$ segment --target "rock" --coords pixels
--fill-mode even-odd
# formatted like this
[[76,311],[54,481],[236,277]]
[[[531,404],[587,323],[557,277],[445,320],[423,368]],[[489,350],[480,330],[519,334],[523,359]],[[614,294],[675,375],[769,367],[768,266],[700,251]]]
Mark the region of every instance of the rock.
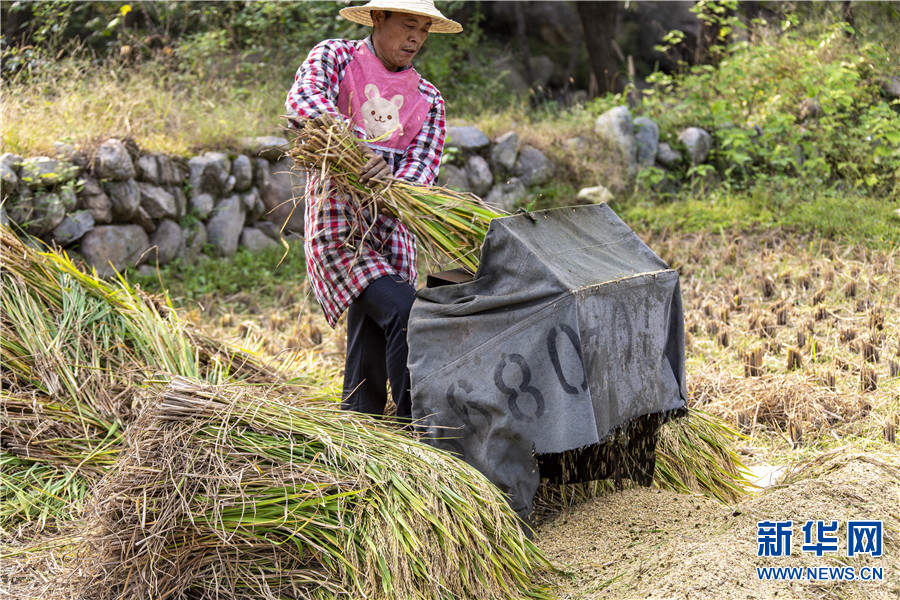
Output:
[[181,166],[172,158],[165,155],[160,154],[155,156],[158,169],[159,183],[173,185],[181,185],[184,181],[184,177]]
[[271,239],[279,243],[282,238],[281,232],[276,224],[266,220],[255,223],[254,227],[260,231],[261,231]]
[[268,236],[262,231],[253,227],[246,227],[241,231],[240,242],[240,246],[245,248],[251,252],[255,253],[267,250],[278,248],[279,244]]
[[250,225],[265,217],[265,208],[257,188],[254,187],[247,191],[239,194],[247,216],[247,220],[245,225]]
[[18,174],[23,158],[20,156],[10,153],[4,153],[0,155],[0,165],[4,165],[11,169],[14,173]]
[[519,178],[513,177],[504,183],[495,184],[490,191],[484,200],[486,204],[500,209],[507,212],[513,212],[521,202],[527,198],[528,194],[525,184]]
[[489,191],[493,183],[493,176],[488,161],[481,156],[476,154],[469,157],[466,163],[466,171],[471,192],[481,197]]
[[152,219],[156,219],[177,218],[178,211],[175,199],[168,191],[157,185],[145,182],[138,182],[137,184],[140,191],[140,205]]
[[19,195],[8,198],[4,203],[7,217],[11,222],[21,227],[27,223],[33,218],[34,210],[33,193],[26,188]]
[[186,215],[187,209],[187,200],[183,188],[179,185],[174,185],[170,184],[170,185],[165,186],[166,191],[171,194],[175,202],[176,208],[176,216],[179,220]]
[[17,189],[19,184],[19,180],[18,176],[11,166],[0,161],[0,195],[4,198],[10,194],[14,194]]
[[33,197],[34,212],[31,221],[25,228],[26,232],[35,236],[40,236],[50,232],[58,226],[64,219],[66,215],[66,210],[65,205],[58,193],[53,193],[37,192]]
[[232,174],[235,178],[234,187],[236,191],[242,192],[247,190],[251,187],[253,178],[253,166],[250,160],[247,156],[242,154],[237,156],[232,163]]
[[271,165],[263,159],[258,159],[257,166],[257,175],[258,189],[265,207],[266,218],[280,227],[284,226],[284,231],[302,234],[304,225],[304,202],[306,178],[305,173],[293,170],[293,159],[286,157]]
[[634,124],[629,109],[625,106],[618,106],[600,115],[595,123],[594,132],[602,139],[618,150],[627,170],[631,173],[636,172],[636,154],[637,144],[634,132]]
[[113,219],[119,221],[126,222],[130,220],[140,205],[141,199],[141,194],[136,181],[133,178],[120,181],[114,181],[106,184],[106,192],[112,204],[112,211]]
[[700,128],[694,127],[688,127],[680,132],[678,139],[686,148],[691,161],[692,166],[704,163],[709,155],[712,145],[712,139],[709,133]]
[[526,145],[521,149],[513,170],[515,174],[526,186],[535,185],[540,185],[549,181],[553,173],[553,165],[538,149],[530,145]]
[[894,76],[882,77],[879,83],[882,90],[886,97],[890,100],[895,100],[900,99],[900,76]]
[[45,192],[32,192],[28,190],[24,190],[19,196],[8,201],[6,207],[8,218],[19,226],[29,235],[38,237],[50,232],[62,222],[66,215],[65,207],[58,194]]
[[224,188],[221,193],[223,195],[229,195],[233,191],[234,191],[236,179],[233,175],[229,175],[225,183]]
[[545,55],[530,57],[529,64],[529,68],[532,79],[530,86],[538,89],[547,87],[554,75],[555,67],[553,60],[549,57]]
[[104,224],[112,222],[112,202],[96,180],[92,177],[86,176],[83,180],[84,184],[80,196],[79,204],[81,208],[88,210],[92,216],[95,224]]
[[237,250],[241,233],[244,227],[245,219],[244,208],[238,195],[234,194],[220,201],[213,211],[206,225],[208,238],[217,256],[233,256]]
[[182,257],[185,261],[192,262],[198,257],[203,255],[204,248],[208,242],[208,238],[206,229],[203,223],[197,222],[182,229],[182,237],[184,245],[184,249],[182,253]]
[[157,224],[156,229],[149,238],[150,251],[148,253],[148,261],[163,265],[170,262],[179,256],[183,248],[183,236],[181,228],[174,220],[164,219]]
[[57,157],[69,163],[76,165],[82,169],[86,168],[89,162],[87,156],[80,150],[68,142],[57,141],[53,143],[53,146]]
[[438,179],[438,184],[456,191],[469,191],[470,187],[468,178],[468,174],[465,169],[449,164],[440,167]]
[[656,161],[665,168],[670,169],[677,167],[681,162],[683,157],[682,157],[681,153],[674,149],[667,143],[664,142],[659,144],[656,157]]
[[490,159],[493,164],[507,172],[511,172],[514,167],[518,153],[519,145],[519,137],[513,130],[502,135],[496,139],[490,151]]
[[190,211],[192,215],[201,220],[206,220],[212,212],[215,205],[215,199],[212,194],[203,193],[191,197],[189,204]]
[[577,199],[595,204],[608,203],[612,201],[614,197],[611,191],[602,185],[592,187],[584,188],[579,191],[577,195]]
[[637,148],[636,154],[637,163],[639,167],[644,168],[652,166],[655,162],[659,144],[659,127],[655,122],[645,117],[639,117],[633,120],[636,131],[635,135]]
[[143,207],[139,206],[132,217],[130,221],[132,223],[140,226],[148,235],[153,233],[156,228],[156,224]]
[[188,167],[190,171],[189,180],[191,188],[191,195],[195,196],[204,193],[209,193],[215,196],[221,195],[226,188],[230,172],[231,164],[226,154],[219,152],[208,152],[200,156],[194,157],[188,160]]
[[11,222],[6,211],[4,206],[0,203],[0,225],[7,227],[11,226]]
[[153,154],[146,154],[138,158],[134,163],[134,167],[138,180],[156,184],[159,183],[159,164]]
[[70,186],[63,186],[56,191],[63,205],[64,209],[67,213],[74,211],[78,206],[78,199],[75,190]]
[[490,142],[486,135],[478,128],[471,126],[452,126],[447,128],[447,133],[445,145],[452,148],[458,148],[465,151],[476,151],[488,147]]
[[62,246],[67,246],[80,239],[94,228],[95,222],[89,210],[79,210],[65,216],[62,222],[53,230],[51,235],[54,242]]
[[106,141],[98,148],[94,163],[94,175],[101,179],[110,179],[116,181],[121,181],[134,178],[136,174],[133,162],[127,148],[121,140],[113,138]]
[[271,162],[276,162],[280,160],[289,152],[290,148],[288,140],[282,137],[270,136],[262,136],[258,137],[252,137],[242,138],[239,143],[243,151],[247,153],[250,157],[261,158]]
[[136,263],[140,260],[149,247],[149,239],[145,231],[139,225],[102,225],[95,227],[83,237],[80,246],[80,251],[86,263],[97,271],[97,275],[101,277],[111,277]]
[[35,157],[22,160],[18,174],[20,181],[32,189],[52,187],[72,180],[80,173],[80,169],[77,165],[47,157]]

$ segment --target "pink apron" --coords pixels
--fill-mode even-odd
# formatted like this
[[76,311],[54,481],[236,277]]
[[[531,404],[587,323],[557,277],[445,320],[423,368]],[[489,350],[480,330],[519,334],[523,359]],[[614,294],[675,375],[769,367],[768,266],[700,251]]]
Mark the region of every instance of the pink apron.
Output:
[[411,68],[395,72],[389,71],[364,42],[356,52],[347,67],[339,89],[337,105],[340,112],[351,120],[357,135],[375,149],[390,152],[404,152],[420,132],[430,107],[426,97],[418,91],[419,74]]

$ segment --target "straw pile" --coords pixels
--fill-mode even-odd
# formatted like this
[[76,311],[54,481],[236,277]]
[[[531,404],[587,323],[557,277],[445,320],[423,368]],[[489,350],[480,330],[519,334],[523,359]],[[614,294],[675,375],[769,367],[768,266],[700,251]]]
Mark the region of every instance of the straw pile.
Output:
[[284,403],[263,389],[244,386],[208,386],[176,378],[162,394],[158,404],[144,414],[129,431],[130,450],[97,492],[95,511],[103,532],[89,543],[92,555],[100,557],[83,593],[92,598],[401,598],[509,598],[544,597],[531,578],[548,564],[521,532],[501,493],[465,463],[367,419],[321,406]]
[[6,228],[0,228],[2,271],[0,275],[0,354],[3,364],[0,398],[0,468],[2,508],[0,512],[0,531],[7,536],[15,534],[13,528],[28,523],[42,530],[79,516],[85,495],[115,460],[123,445],[122,433],[139,409],[146,380],[178,374],[216,382],[231,378],[276,382],[284,379],[245,352],[225,347],[190,329],[164,301],[146,296],[123,281],[112,284],[83,273],[65,255],[39,252],[26,245]]
[[323,179],[330,178],[334,193],[346,195],[358,208],[355,235],[363,235],[370,225],[375,210],[365,210],[383,207],[406,224],[415,235],[426,256],[438,264],[445,264],[448,260],[473,273],[477,270],[480,248],[492,219],[505,214],[488,207],[476,196],[434,186],[419,186],[390,177],[370,188],[359,182],[358,174],[367,160],[358,139],[351,134],[343,122],[329,115],[323,115],[312,120],[305,121],[294,142],[290,154],[299,169],[318,171]]

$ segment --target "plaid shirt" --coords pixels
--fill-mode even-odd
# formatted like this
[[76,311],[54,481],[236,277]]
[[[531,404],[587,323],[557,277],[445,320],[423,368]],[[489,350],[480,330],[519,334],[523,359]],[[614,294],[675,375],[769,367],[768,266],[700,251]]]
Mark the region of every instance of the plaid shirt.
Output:
[[[361,211],[344,196],[334,193],[328,179],[323,182],[316,172],[309,171],[307,175],[305,221],[305,247],[308,276],[316,297],[332,327],[350,304],[373,280],[390,275],[409,281],[415,288],[418,283],[416,239],[401,221],[379,214],[373,223],[368,210]],[[286,101],[289,121],[296,128],[300,119],[310,119],[325,113],[338,116],[337,101],[340,84],[346,67],[362,44],[372,45],[369,38],[360,41],[326,40],[315,46],[298,70]],[[418,89],[430,103],[431,108],[419,134],[404,152],[380,152],[390,166],[394,177],[423,185],[432,184],[437,177],[445,136],[445,114],[443,98],[435,87],[420,76]]]

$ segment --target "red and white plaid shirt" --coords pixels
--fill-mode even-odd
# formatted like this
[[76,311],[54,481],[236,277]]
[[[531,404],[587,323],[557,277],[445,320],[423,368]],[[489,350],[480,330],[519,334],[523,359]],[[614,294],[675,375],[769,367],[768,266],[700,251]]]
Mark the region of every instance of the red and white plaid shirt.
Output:
[[[416,287],[418,283],[416,238],[401,221],[379,214],[373,225],[368,211],[363,211],[361,220],[357,208],[347,197],[334,193],[329,179],[324,181],[311,170],[307,175],[305,221],[305,249],[308,275],[316,297],[332,327],[350,304],[372,281],[387,275],[399,276]],[[291,124],[296,127],[301,119],[311,119],[325,113],[341,117],[337,107],[339,87],[346,68],[361,44],[372,44],[368,38],[358,41],[334,39],[324,41],[315,46],[297,72],[294,83],[287,97],[286,106]],[[389,164],[394,177],[423,185],[430,185],[436,180],[446,132],[444,103],[438,89],[421,77],[417,88],[432,105],[421,131],[404,152],[380,152]]]

